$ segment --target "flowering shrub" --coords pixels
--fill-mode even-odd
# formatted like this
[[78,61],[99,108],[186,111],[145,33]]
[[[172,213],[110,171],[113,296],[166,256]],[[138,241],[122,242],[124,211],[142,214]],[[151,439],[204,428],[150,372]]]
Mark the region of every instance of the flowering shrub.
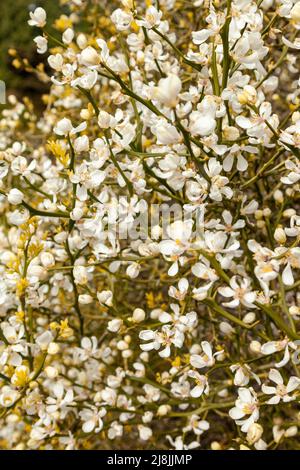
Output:
[[30,13],[29,25],[39,29],[35,41],[38,53],[48,58],[49,70],[41,65],[35,73],[52,84],[42,116],[36,116],[31,101],[10,96],[0,119],[1,178],[0,329],[0,448],[35,449],[108,449],[112,448],[213,449],[299,449],[299,414],[300,380],[297,349],[300,342],[300,299],[297,289],[300,283],[300,217],[299,213],[300,165],[300,84],[298,80],[300,3],[293,0],[145,1],[64,0],[70,12],[48,26],[46,10],[39,7]]

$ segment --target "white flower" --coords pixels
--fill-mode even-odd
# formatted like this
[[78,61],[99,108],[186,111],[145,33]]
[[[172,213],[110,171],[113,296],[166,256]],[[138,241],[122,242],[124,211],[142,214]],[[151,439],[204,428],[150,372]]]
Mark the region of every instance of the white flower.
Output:
[[234,384],[239,387],[243,387],[247,385],[252,377],[256,380],[259,385],[261,382],[259,377],[253,372],[248,364],[235,364],[230,366],[230,370],[234,373],[235,373],[234,378]]
[[153,27],[158,25],[162,16],[162,12],[157,10],[155,7],[151,6],[146,10],[146,12],[145,16],[143,20],[137,20],[137,24],[147,29],[151,29]]
[[76,265],[73,269],[73,273],[76,285],[77,284],[85,285],[88,281],[87,270],[84,266]]
[[205,112],[193,111],[190,115],[190,124],[189,129],[192,135],[208,136],[209,135],[213,132],[216,126],[216,121],[214,117],[214,113],[212,114],[211,115]]
[[86,122],[81,123],[80,125],[75,128],[72,125],[71,121],[67,118],[63,118],[62,120],[58,122],[56,126],[54,127],[54,131],[57,135],[61,136],[74,135],[81,132],[87,128]]
[[230,187],[226,186],[229,182],[228,178],[220,175],[222,169],[222,165],[218,162],[216,158],[210,158],[207,165],[205,167],[207,175],[211,178],[211,182],[209,195],[211,199],[217,201],[221,201],[223,195],[229,199],[232,197],[233,193],[232,189]]
[[212,349],[210,343],[206,341],[202,341],[201,344],[202,349],[203,353],[200,355],[196,354],[192,354],[190,358],[190,363],[193,367],[201,369],[202,368],[208,367],[212,367],[215,363],[215,357],[223,353],[223,351],[217,352],[213,354]]
[[19,392],[13,389],[8,386],[4,386],[1,388],[0,399],[0,405],[5,408],[11,407],[18,399],[20,395]]
[[99,411],[96,407],[92,407],[92,409],[88,409],[86,408],[79,412],[79,415],[83,422],[82,428],[83,432],[88,433],[89,433],[93,432],[98,433],[102,430],[103,426],[103,422],[102,419],[106,414],[106,410],[102,407]]
[[181,90],[182,86],[181,80],[178,76],[173,74],[169,74],[166,78],[162,78],[159,82],[157,87],[154,87],[151,91],[151,97],[156,100],[170,108],[175,107],[178,101],[178,96]]
[[241,431],[247,433],[251,425],[257,421],[259,417],[258,403],[256,394],[252,388],[247,389],[243,387],[238,389],[239,398],[235,401],[235,406],[229,410],[229,416],[236,421],[237,425],[241,426]]
[[71,28],[67,28],[64,32],[62,36],[63,43],[68,45],[73,41],[75,34],[73,29]]
[[111,19],[119,31],[124,31],[129,28],[133,18],[132,14],[130,12],[126,12],[119,8],[115,10],[114,11],[111,16]]
[[223,305],[230,308],[235,308],[241,304],[248,308],[255,308],[254,303],[256,299],[256,293],[250,290],[251,284],[250,280],[244,277],[239,283],[237,276],[233,276],[230,280],[230,286],[222,287],[219,288],[218,291],[223,297],[234,297],[230,302],[223,302]]
[[104,290],[100,292],[97,292],[97,296],[99,303],[110,307],[113,305],[113,295],[112,291],[108,290]]
[[39,54],[43,54],[46,53],[48,47],[48,43],[47,39],[42,36],[36,36],[38,37],[34,38],[34,42],[36,43],[37,47],[37,51]]
[[196,415],[193,415],[189,418],[188,425],[183,428],[183,432],[186,432],[193,431],[196,436],[200,436],[206,431],[210,428],[210,427],[209,423],[205,420],[200,420],[198,415],[194,414]]
[[146,330],[142,330],[139,334],[139,338],[145,341],[149,341],[148,343],[140,345],[141,349],[144,351],[158,350],[162,347],[164,349],[159,352],[159,357],[169,357],[171,352],[171,345],[175,345],[177,347],[182,347],[183,339],[182,333],[180,331],[172,329],[167,325],[164,325],[161,329],[161,331]]
[[118,332],[123,324],[123,321],[120,319],[113,319],[114,320],[110,320],[108,323],[107,329],[112,332]]
[[204,392],[207,396],[209,392],[209,387],[207,377],[203,375],[200,375],[197,371],[191,370],[188,372],[188,376],[195,380],[195,387],[191,389],[190,394],[193,398],[197,398],[201,396]]
[[189,247],[191,239],[193,222],[192,220],[182,221],[179,220],[174,222],[167,227],[167,234],[169,237],[169,239],[161,241],[159,244],[159,248],[161,253],[166,256],[170,256],[179,255],[183,253]]
[[54,397],[49,396],[46,401],[47,403],[46,409],[49,414],[54,413],[59,410],[62,420],[66,416],[70,409],[70,405],[73,403],[74,397],[74,392],[70,387],[66,392],[63,385],[60,381],[53,386],[52,390]]
[[34,10],[35,11],[29,13],[31,19],[27,21],[30,26],[36,26],[42,28],[46,25],[46,19],[47,17],[46,12],[43,8],[39,7]]
[[296,345],[293,344],[295,343],[290,342],[288,338],[278,341],[271,341],[266,343],[262,345],[261,350],[262,353],[266,355],[273,354],[280,351],[284,350],[284,354],[283,359],[279,362],[274,365],[278,368],[282,367],[288,363],[290,359],[290,355],[289,348],[296,349]]
[[151,128],[152,133],[157,137],[157,144],[168,145],[177,143],[181,140],[181,136],[177,130],[176,127],[169,123],[165,120],[165,119],[161,118],[156,121],[156,122]]
[[271,369],[268,375],[269,379],[276,384],[276,387],[272,386],[268,386],[264,384],[262,386],[262,392],[268,395],[275,395],[266,402],[266,403],[274,405],[279,403],[280,401],[287,402],[295,400],[296,396],[292,396],[289,394],[299,388],[300,382],[300,378],[293,376],[290,377],[286,386],[285,387],[284,382],[280,372],[275,369]]

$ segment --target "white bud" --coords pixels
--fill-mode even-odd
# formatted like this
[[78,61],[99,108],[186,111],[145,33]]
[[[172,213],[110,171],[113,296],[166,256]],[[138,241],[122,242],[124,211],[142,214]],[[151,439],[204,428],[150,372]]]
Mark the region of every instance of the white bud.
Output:
[[146,316],[145,312],[144,310],[140,308],[136,308],[133,313],[132,317],[134,322],[139,323],[144,321]]
[[48,354],[53,355],[57,354],[60,348],[58,344],[54,342],[51,342],[48,347],[48,351],[47,349]]
[[261,351],[261,344],[257,341],[253,340],[252,342],[251,340],[250,346],[250,350],[255,353],[260,353]]
[[45,372],[48,378],[53,379],[57,377],[58,376],[58,372],[56,368],[51,366],[47,366],[45,369]]
[[105,291],[97,292],[97,296],[99,303],[111,307],[113,304],[112,299],[113,301],[113,296],[112,291],[108,290],[103,290]]
[[63,33],[62,38],[63,42],[68,45],[69,44],[71,43],[74,37],[74,33],[73,29],[69,28]]
[[169,405],[160,405],[158,409],[156,414],[158,415],[156,416],[166,416],[171,410],[171,406]]
[[93,299],[91,295],[87,294],[82,294],[78,296],[78,299],[79,303],[84,305],[89,304],[93,302]]
[[285,244],[287,238],[284,229],[281,227],[277,227],[274,233],[274,239],[279,243],[283,245],[284,244]]
[[80,55],[80,61],[83,65],[88,66],[95,66],[100,64],[100,56],[96,50],[93,47],[89,46],[83,50]]
[[78,36],[76,41],[78,46],[80,49],[84,49],[85,48],[87,44],[87,40],[86,36],[82,33],[81,32]]
[[54,266],[55,262],[54,256],[51,253],[47,252],[43,252],[45,253],[41,253],[40,257],[41,263],[44,267],[49,267]]
[[14,205],[18,205],[22,203],[23,199],[23,193],[19,190],[16,188],[12,188],[14,189],[11,189],[7,196],[9,203],[13,204]]
[[120,319],[117,319],[117,318],[108,322],[108,324],[107,328],[110,332],[114,332],[115,333],[119,331],[123,323],[124,322]]
[[284,198],[283,199],[283,194],[281,190],[277,189],[276,192],[275,190],[273,196],[275,201],[280,204],[283,202]]
[[263,428],[260,424],[256,423],[254,423],[250,425],[250,426],[247,433],[247,440],[250,445],[252,445],[260,439],[263,433]]
[[129,277],[133,279],[137,277],[139,275],[140,269],[140,265],[137,263],[133,263],[129,265],[126,271],[126,273]]
[[250,312],[246,314],[243,318],[244,323],[248,324],[252,324],[255,320],[256,317],[254,312]]
[[122,340],[119,340],[121,341],[118,341],[117,345],[117,349],[121,351],[123,351],[127,349],[128,349],[128,345],[126,341]]

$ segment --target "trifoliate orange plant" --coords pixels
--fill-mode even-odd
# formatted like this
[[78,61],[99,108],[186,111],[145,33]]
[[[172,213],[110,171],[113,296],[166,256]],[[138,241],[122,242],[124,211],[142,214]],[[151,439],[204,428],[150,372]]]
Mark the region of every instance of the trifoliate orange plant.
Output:
[[0,294],[0,447],[4,449],[271,449],[299,449],[300,403],[300,244],[300,104],[299,59],[300,1],[290,0],[150,0],[63,0],[64,13],[52,25],[47,23],[47,13],[41,6],[31,11],[27,26],[36,30],[35,44],[44,64],[31,69],[49,86],[49,94],[42,96],[43,110],[37,113],[29,99],[9,96],[0,118],[0,205],[1,213]]

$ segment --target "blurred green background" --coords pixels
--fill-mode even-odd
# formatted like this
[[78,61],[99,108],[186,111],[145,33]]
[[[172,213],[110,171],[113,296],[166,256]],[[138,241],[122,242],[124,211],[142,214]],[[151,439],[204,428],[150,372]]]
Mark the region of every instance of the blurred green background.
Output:
[[11,91],[21,96],[24,92],[33,95],[41,92],[46,87],[33,75],[20,70],[16,70],[12,65],[12,58],[8,53],[9,48],[15,48],[21,57],[27,57],[31,64],[35,65],[42,61],[46,63],[45,56],[37,55],[35,43],[33,43],[33,38],[40,34],[40,30],[29,26],[27,22],[29,18],[29,11],[33,11],[36,7],[41,6],[47,11],[47,15],[49,19],[49,25],[56,18],[60,16],[61,10],[59,6],[59,0],[0,0],[0,79],[6,83],[7,91]]

